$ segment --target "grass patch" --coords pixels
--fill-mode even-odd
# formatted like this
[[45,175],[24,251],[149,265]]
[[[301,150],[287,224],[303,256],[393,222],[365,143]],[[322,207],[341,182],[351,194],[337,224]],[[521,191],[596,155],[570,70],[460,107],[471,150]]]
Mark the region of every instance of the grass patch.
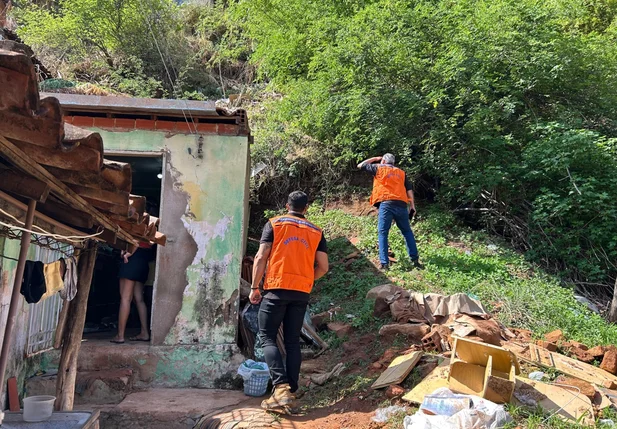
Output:
[[[449,294],[463,292],[481,300],[485,307],[507,326],[530,329],[538,336],[555,329],[562,329],[567,337],[591,346],[617,343],[617,327],[608,323],[600,316],[591,312],[575,300],[573,290],[564,286],[560,279],[544,272],[495,237],[463,227],[452,216],[433,207],[420,207],[420,218],[413,225],[421,257],[426,266],[424,271],[411,270],[407,261],[403,237],[394,226],[390,235],[390,246],[399,262],[385,275],[374,268],[373,264],[378,260],[376,218],[352,216],[339,210],[324,211],[319,208],[312,208],[307,217],[323,228],[329,243],[331,271],[317,282],[313,308],[314,312],[327,310],[333,304],[344,309],[337,317],[342,320],[349,314],[353,314],[352,324],[362,332],[377,329],[385,322],[372,317],[372,304],[364,299],[368,290],[383,283],[392,282],[409,290]],[[347,266],[338,262],[354,250],[362,251],[362,257]]]

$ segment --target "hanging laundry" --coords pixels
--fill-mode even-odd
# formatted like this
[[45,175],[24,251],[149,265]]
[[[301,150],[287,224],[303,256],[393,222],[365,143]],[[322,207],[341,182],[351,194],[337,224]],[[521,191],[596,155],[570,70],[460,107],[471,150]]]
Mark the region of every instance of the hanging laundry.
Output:
[[54,294],[64,289],[63,274],[62,276],[64,261],[61,259],[57,261],[49,264],[44,264],[44,274],[46,286],[46,290],[45,294],[41,297],[41,301],[42,301],[50,297]]
[[25,266],[24,274],[20,291],[28,303],[34,303],[39,302],[41,298],[46,291],[46,284],[44,274],[44,264],[39,261],[26,261]]
[[73,256],[65,259],[66,268],[63,280],[64,280],[64,289],[60,291],[61,298],[65,300],[70,301],[76,296],[77,290],[78,275],[77,268],[77,258]]

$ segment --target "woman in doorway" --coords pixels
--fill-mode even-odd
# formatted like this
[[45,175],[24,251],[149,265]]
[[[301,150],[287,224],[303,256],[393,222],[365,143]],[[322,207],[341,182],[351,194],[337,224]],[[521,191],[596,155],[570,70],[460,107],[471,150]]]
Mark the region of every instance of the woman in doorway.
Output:
[[152,255],[153,251],[152,247],[141,242],[139,248],[132,254],[123,250],[122,255],[123,262],[120,268],[119,276],[121,301],[119,309],[118,328],[118,333],[110,342],[121,344],[125,342],[125,332],[126,326],[130,312],[132,299],[134,299],[138,311],[141,328],[141,332],[137,336],[129,338],[130,341],[150,341],[147,320],[147,316],[148,310],[143,298],[144,284],[147,281],[149,273],[149,264],[152,259]]

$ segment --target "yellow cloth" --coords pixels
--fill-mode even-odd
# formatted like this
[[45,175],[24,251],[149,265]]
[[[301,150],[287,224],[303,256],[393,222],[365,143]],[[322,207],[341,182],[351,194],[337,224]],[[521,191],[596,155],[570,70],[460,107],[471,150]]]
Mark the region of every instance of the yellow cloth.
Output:
[[57,261],[49,264],[44,264],[44,274],[46,285],[46,293],[42,296],[40,302],[50,297],[54,294],[64,289],[64,284],[61,271],[62,265],[62,260]]

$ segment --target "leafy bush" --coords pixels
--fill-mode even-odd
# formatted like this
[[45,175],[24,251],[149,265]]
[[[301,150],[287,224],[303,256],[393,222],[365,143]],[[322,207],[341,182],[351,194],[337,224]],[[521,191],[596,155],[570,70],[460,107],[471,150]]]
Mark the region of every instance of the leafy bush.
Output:
[[[534,0],[439,0],[371,0],[347,2],[276,0],[239,0],[232,8],[241,17],[256,45],[252,61],[259,66],[259,74],[284,95],[271,112],[269,129],[293,130],[319,152],[324,153],[339,172],[349,170],[358,160],[388,151],[396,153],[409,174],[424,178],[429,192],[435,193],[443,204],[509,238],[530,257],[583,282],[608,282],[613,275],[617,229],[615,187],[610,173],[615,167],[614,139],[617,135],[617,91],[612,83],[617,73],[617,4],[612,0],[541,2]],[[298,151],[297,145],[264,137],[258,140],[257,161],[261,161],[274,152],[287,169],[291,167],[290,157]]]

